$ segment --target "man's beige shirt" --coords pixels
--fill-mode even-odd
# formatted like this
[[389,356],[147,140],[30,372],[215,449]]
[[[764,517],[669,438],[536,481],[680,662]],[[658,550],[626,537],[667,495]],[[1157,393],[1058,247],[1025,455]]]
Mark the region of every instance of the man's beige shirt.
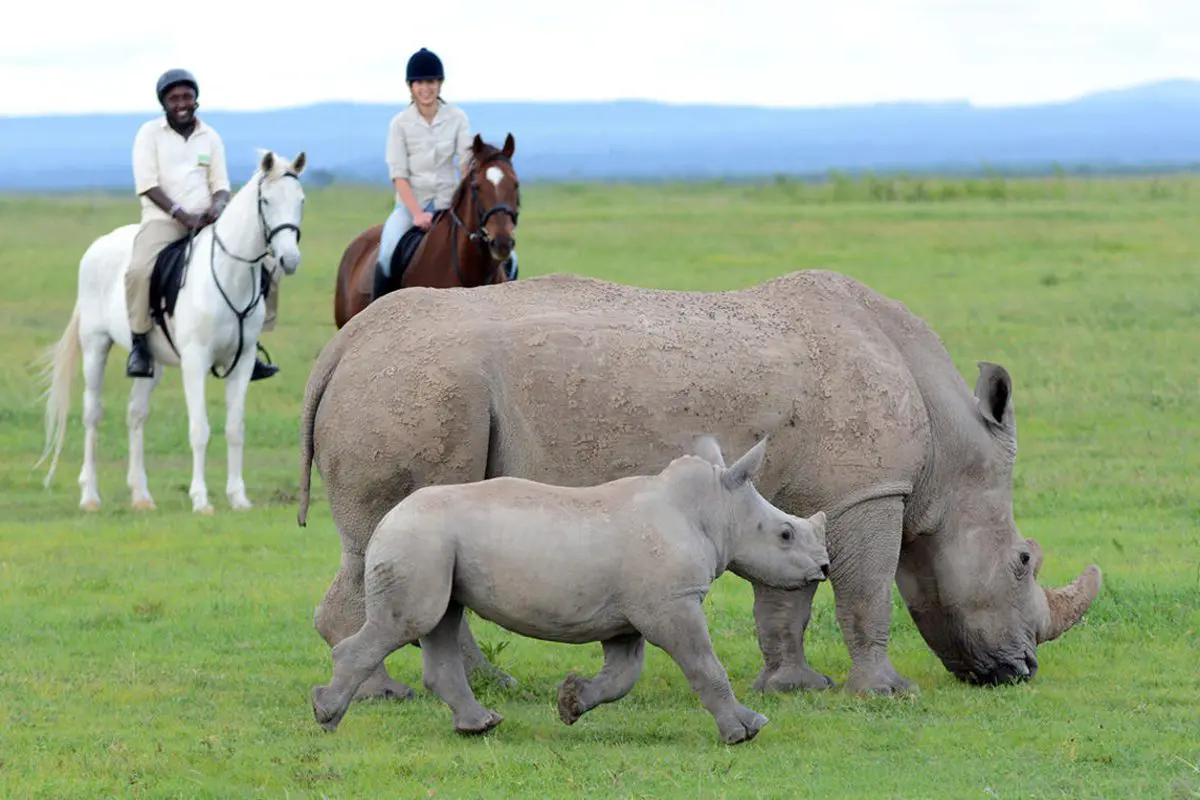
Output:
[[174,202],[190,213],[202,213],[210,207],[213,194],[230,188],[223,143],[216,131],[198,118],[192,135],[186,139],[169,126],[164,117],[143,123],[136,136],[133,148],[133,168],[136,190],[142,206],[142,222],[151,219],[166,219],[170,216],[142,193],[157,185]]
[[471,137],[468,118],[464,111],[450,104],[441,104],[432,122],[425,121],[414,102],[395,115],[389,126],[386,149],[386,157],[390,179],[405,178],[411,186],[418,204],[423,208],[431,199],[437,209],[448,208],[458,182],[455,177],[453,157],[457,153],[459,170],[466,165],[471,153]]

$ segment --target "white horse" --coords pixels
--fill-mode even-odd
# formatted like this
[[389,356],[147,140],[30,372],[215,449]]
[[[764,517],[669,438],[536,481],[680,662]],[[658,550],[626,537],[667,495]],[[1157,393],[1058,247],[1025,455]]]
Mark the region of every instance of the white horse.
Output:
[[[293,161],[263,150],[258,170],[231,199],[219,219],[194,235],[185,275],[169,325],[170,342],[156,324],[146,339],[156,364],[152,378],[135,378],[128,403],[129,465],[127,480],[135,510],[155,509],[144,466],[143,435],[151,394],[163,375],[164,365],[181,367],[189,419],[189,437],[193,455],[193,472],[189,493],[195,513],[213,513],[204,476],[206,450],[210,432],[205,405],[206,372],[220,367],[226,381],[227,495],[233,509],[250,509],[242,473],[245,399],[264,318],[260,273],[265,258],[272,257],[286,276],[295,273],[301,260],[299,245],[304,193],[298,178],[306,165],[304,152]],[[85,451],[79,479],[82,509],[93,512],[101,507],[96,475],[96,447],[106,361],[114,341],[128,350],[132,342],[126,308],[124,283],[138,226],[131,223],[95,239],[80,261],[76,305],[62,338],[42,355],[52,376],[46,395],[46,443],[39,465],[53,448],[54,455],[44,482],[48,488],[62,449],[69,409],[72,381],[83,354]]]

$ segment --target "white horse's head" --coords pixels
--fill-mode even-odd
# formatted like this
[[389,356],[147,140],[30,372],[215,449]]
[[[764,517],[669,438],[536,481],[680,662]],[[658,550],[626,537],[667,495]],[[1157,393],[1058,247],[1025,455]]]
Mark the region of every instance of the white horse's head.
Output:
[[267,247],[285,274],[290,275],[295,273],[301,261],[299,242],[305,196],[299,177],[306,165],[306,156],[303,151],[292,161],[271,151],[260,150],[259,172],[256,178],[258,182],[258,211]]

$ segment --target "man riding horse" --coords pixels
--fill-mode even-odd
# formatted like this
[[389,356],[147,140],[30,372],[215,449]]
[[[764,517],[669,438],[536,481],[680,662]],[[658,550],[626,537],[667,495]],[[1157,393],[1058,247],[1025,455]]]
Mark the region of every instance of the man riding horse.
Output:
[[[126,306],[133,341],[125,370],[129,378],[151,378],[154,373],[154,364],[146,338],[152,327],[150,285],[157,258],[165,247],[216,221],[229,201],[230,191],[223,141],[214,129],[196,116],[199,83],[188,70],[170,69],[157,80],[157,96],[165,117],[145,122],[137,132],[133,149],[133,173],[142,211],[139,229],[134,240],[131,261],[125,276]],[[263,331],[273,329],[278,305],[279,274],[272,268]],[[251,381],[275,375],[279,367],[256,360]]]

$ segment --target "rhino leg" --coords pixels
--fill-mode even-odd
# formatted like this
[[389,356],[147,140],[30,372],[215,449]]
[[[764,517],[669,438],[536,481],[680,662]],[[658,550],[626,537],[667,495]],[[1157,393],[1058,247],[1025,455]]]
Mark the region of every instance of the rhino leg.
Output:
[[[364,560],[362,555],[344,551],[339,569],[314,616],[315,627],[330,646],[334,647],[361,628],[366,619],[364,600]],[[390,677],[382,661],[361,684],[357,689],[354,699],[375,698],[410,699],[415,695],[411,687]]]
[[417,638],[416,631],[394,619],[370,619],[359,632],[340,641],[332,650],[334,666],[332,681],[329,685],[313,687],[311,698],[315,720],[329,732],[336,729],[360,686],[379,669],[388,655]]
[[421,645],[425,687],[440,697],[452,710],[454,729],[460,733],[483,733],[500,724],[504,719],[499,713],[480,705],[469,686],[459,637],[464,625],[463,607],[452,599],[444,616],[434,629],[422,639]]
[[827,535],[837,619],[852,660],[852,666],[844,688],[849,692],[864,694],[898,694],[918,691],[916,685],[899,674],[891,664],[887,652],[892,610],[891,588],[896,576],[902,538],[903,502],[901,497],[892,496],[859,503],[830,522]]
[[771,692],[785,692],[799,690],[826,690],[834,685],[833,680],[809,667],[804,649],[804,636],[812,611],[812,601],[819,584],[814,583],[798,591],[777,590],[754,583],[754,613],[760,648],[764,658],[764,665],[753,686],[756,691]]
[[559,688],[557,707],[560,718],[566,725],[571,725],[587,712],[602,704],[619,700],[631,691],[641,673],[644,662],[644,638],[638,633],[606,639],[602,644],[604,653],[604,666],[592,679],[585,679],[574,673],[568,675]]
[[655,610],[644,619],[632,620],[648,642],[666,651],[682,670],[704,707],[713,715],[722,739],[726,744],[735,744],[751,740],[769,721],[766,717],[742,705],[734,695],[725,670],[715,654],[703,609],[697,597],[679,599]]

